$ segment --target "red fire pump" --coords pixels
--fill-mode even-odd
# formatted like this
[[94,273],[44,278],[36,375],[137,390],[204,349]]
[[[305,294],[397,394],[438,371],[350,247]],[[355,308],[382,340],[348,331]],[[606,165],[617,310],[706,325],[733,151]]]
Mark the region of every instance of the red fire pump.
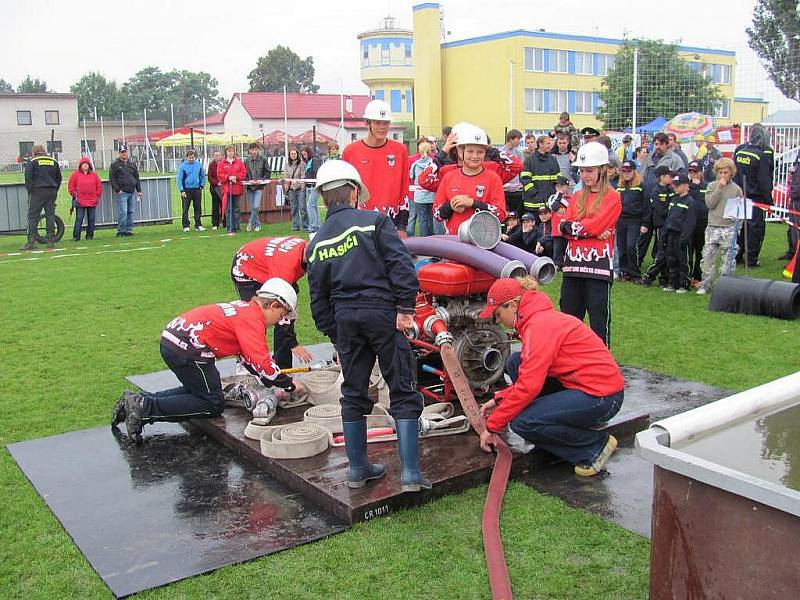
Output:
[[[477,318],[485,304],[487,291],[497,278],[466,265],[453,262],[438,262],[422,266],[418,271],[420,287],[415,309],[415,323],[409,340],[417,355],[420,390],[427,398],[437,402],[456,400],[456,395],[438,354],[441,343],[451,339],[456,355],[473,390],[485,392],[502,378],[506,359],[510,352],[510,337],[499,325]],[[433,385],[424,384],[432,379]]]

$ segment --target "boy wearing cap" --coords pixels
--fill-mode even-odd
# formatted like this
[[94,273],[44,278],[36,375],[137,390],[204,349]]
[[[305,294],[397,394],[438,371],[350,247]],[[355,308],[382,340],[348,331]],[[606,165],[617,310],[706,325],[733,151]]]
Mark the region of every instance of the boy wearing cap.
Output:
[[423,405],[422,397],[415,387],[412,352],[404,331],[412,328],[415,303],[419,285],[411,257],[389,215],[378,211],[356,210],[357,204],[367,202],[370,195],[357,170],[346,161],[325,162],[318,171],[316,186],[321,193],[327,210],[326,220],[307,247],[309,285],[312,314],[317,328],[331,339],[337,350],[344,380],[341,387],[341,410],[346,449],[349,462],[348,487],[358,488],[385,475],[385,465],[368,463],[366,417],[374,407],[368,393],[370,375],[376,360],[389,388],[390,414],[395,420],[399,451],[402,464],[401,484],[403,491],[418,491],[431,488],[431,483],[420,474],[418,450],[418,421]]
[[501,235],[501,241],[520,247],[521,239],[521,234],[520,219],[518,213],[514,211],[508,211],[505,223],[505,230]]
[[667,287],[666,254],[662,236],[662,231],[666,218],[669,205],[675,195],[671,186],[673,179],[673,172],[666,165],[660,165],[654,169],[657,183],[645,204],[645,211],[638,241],[639,261],[640,268],[646,254],[651,237],[654,237],[654,248],[655,260],[641,280],[644,285],[650,286],[654,278],[658,277],[661,287]]
[[533,252],[538,256],[545,256],[553,259],[554,244],[552,216],[552,212],[549,206],[546,205],[539,208],[539,223],[536,229],[536,235],[534,248]]
[[616,225],[616,237],[619,254],[619,263],[622,281],[640,282],[641,278],[637,248],[642,220],[645,210],[645,202],[642,187],[642,182],[633,160],[627,160],[622,163],[620,170],[621,175],[617,190],[621,197],[622,211]]
[[294,384],[291,377],[282,373],[271,357],[265,338],[266,329],[285,319],[295,320],[297,295],[287,282],[274,277],[264,283],[250,302],[237,301],[201,306],[187,311],[166,324],[161,334],[160,347],[161,357],[183,385],[156,393],[135,393],[126,391],[117,402],[112,412],[112,428],[124,420],[129,435],[137,444],[142,442],[141,432],[145,424],[160,421],[177,422],[192,418],[207,418],[220,416],[224,409],[224,396],[219,372],[215,365],[215,359],[237,355],[247,369],[261,380],[262,384],[294,391]]
[[696,208],[692,198],[689,194],[690,181],[687,175],[680,173],[672,180],[675,193],[670,202],[664,226],[664,244],[668,274],[666,286],[662,287],[662,291],[676,291],[681,294],[687,292],[689,287],[689,248],[696,221]]
[[701,266],[705,235],[705,230],[708,224],[708,209],[705,202],[708,184],[705,179],[701,163],[697,159],[689,162],[688,172],[690,181],[689,188],[689,193],[693,200],[693,209],[696,214],[696,221],[690,242],[689,269],[692,282],[692,287],[697,288],[702,280],[702,270]]

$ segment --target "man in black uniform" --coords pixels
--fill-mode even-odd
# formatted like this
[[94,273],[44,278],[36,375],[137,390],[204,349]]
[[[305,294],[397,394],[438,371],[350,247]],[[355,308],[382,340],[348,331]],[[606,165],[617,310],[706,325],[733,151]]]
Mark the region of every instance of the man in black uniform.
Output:
[[26,165],[25,172],[25,185],[29,194],[29,200],[27,232],[27,243],[20,249],[24,251],[34,250],[36,247],[35,238],[41,213],[43,208],[46,216],[47,248],[53,248],[55,243],[55,206],[57,194],[62,180],[60,168],[55,159],[46,155],[45,148],[41,145],[35,145],[33,151],[33,156]]
[[316,189],[322,193],[328,216],[307,249],[308,273],[312,315],[318,329],[330,338],[337,349],[344,379],[341,389],[342,418],[347,454],[350,464],[348,487],[361,488],[367,481],[384,477],[385,466],[367,462],[367,430],[365,416],[373,410],[373,403],[368,396],[370,374],[376,359],[390,390],[390,413],[395,419],[402,469],[401,482],[403,491],[418,491],[432,487],[419,471],[418,440],[418,421],[423,405],[421,394],[415,389],[411,348],[403,332],[412,326],[418,282],[410,255],[400,239],[391,219],[381,212],[357,210],[356,205],[367,201],[369,194],[355,168],[345,161],[334,160],[323,163],[317,174]]
[[[754,202],[772,205],[774,154],[769,144],[769,137],[764,127],[760,124],[753,124],[749,130],[749,141],[736,148],[733,159],[737,168],[733,181],[742,188],[748,198]],[[746,262],[749,267],[760,266],[758,258],[766,230],[765,211],[753,206],[751,219],[747,219],[744,225],[748,228],[746,248],[744,243],[745,237],[742,231],[739,235],[739,248],[736,259],[739,263]]]

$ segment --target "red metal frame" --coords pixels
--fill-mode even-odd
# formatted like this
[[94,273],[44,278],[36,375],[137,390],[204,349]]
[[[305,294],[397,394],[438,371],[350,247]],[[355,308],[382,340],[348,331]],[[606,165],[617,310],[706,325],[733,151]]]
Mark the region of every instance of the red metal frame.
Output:
[[[434,402],[450,402],[458,400],[450,378],[445,370],[437,370],[434,374],[440,378],[444,387],[441,393],[436,392],[426,387],[420,387],[419,390],[424,397]],[[438,346],[418,339],[408,339],[410,344],[422,351],[420,356],[427,356],[440,353]]]

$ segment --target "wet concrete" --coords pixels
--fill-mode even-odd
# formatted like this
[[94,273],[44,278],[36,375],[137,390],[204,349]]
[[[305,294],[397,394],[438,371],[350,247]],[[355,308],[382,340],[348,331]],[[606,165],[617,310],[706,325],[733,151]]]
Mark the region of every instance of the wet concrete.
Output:
[[792,406],[758,417],[737,422],[687,442],[676,445],[675,449],[686,453],[767,481],[800,491],[800,406]]
[[[593,478],[585,478],[575,475],[571,467],[565,463],[557,463],[546,469],[530,472],[522,479],[525,483],[538,490],[560,498],[571,506],[589,511],[630,530],[649,537],[652,506],[653,482],[653,466],[637,456],[632,446],[633,440],[622,443],[608,463],[605,471]],[[626,384],[624,403],[618,417],[639,413],[651,413],[651,422],[709,403],[729,395],[729,391],[694,382],[679,380],[639,368],[623,367]]]
[[100,577],[118,598],[312,541],[346,529],[344,523],[318,508],[227,448],[199,433],[191,432],[176,424],[161,423],[148,426],[148,443],[138,446],[131,443],[125,435],[102,427],[8,445],[12,456]]

